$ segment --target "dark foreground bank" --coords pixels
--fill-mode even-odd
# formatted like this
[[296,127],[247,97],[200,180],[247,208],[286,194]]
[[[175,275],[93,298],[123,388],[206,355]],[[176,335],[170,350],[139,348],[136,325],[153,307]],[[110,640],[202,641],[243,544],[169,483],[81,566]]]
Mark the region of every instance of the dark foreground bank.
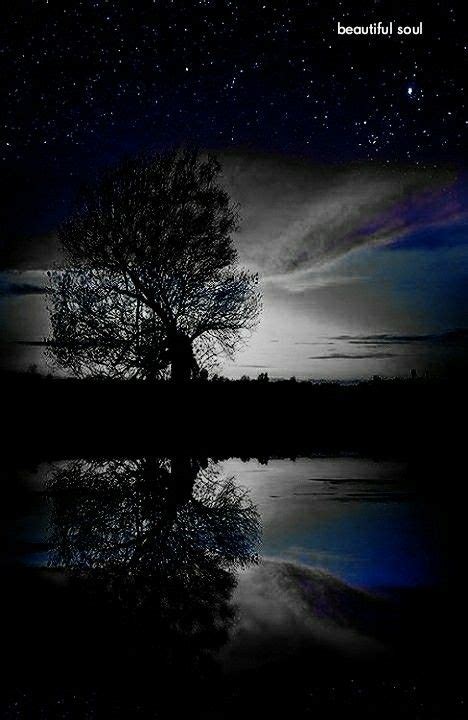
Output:
[[[1,717],[9,718],[197,718],[204,720],[270,717],[337,719],[348,718],[460,718],[464,716],[464,676],[458,657],[466,642],[464,478],[466,474],[464,412],[467,387],[460,382],[378,381],[348,387],[302,383],[196,383],[188,385],[87,382],[12,376],[1,378],[4,416],[1,523],[1,628],[6,668],[0,684]],[[364,546],[374,568],[412,567],[406,585],[369,590],[322,571],[323,551],[337,554],[337,537],[345,538],[346,561],[363,565],[352,549]],[[336,468],[305,475],[301,487],[278,480],[269,457],[327,456],[367,456],[375,466],[362,487],[355,465],[346,474],[347,492],[334,492],[343,481]],[[250,501],[241,482],[220,468],[219,457],[259,458],[252,479],[252,493],[263,481],[264,503]],[[418,544],[427,534],[442,561],[441,581],[423,580],[418,568],[431,544]],[[281,546],[311,551],[310,566],[276,557]],[[294,471],[286,469],[288,483]]]
[[408,455],[441,445],[455,447],[463,441],[463,416],[467,395],[466,381],[379,380],[347,386],[332,383],[258,382],[199,382],[182,385],[167,383],[111,382],[64,380],[27,376],[4,376],[0,380],[6,426],[5,445],[6,452],[20,444],[24,453],[49,458],[64,456],[151,453],[257,457],[272,455],[292,456],[317,451],[350,451]]

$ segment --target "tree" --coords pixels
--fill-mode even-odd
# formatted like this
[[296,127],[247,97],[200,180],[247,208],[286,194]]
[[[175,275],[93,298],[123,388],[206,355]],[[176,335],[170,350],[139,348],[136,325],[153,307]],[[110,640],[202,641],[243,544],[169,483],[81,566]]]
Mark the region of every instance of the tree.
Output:
[[236,485],[233,477],[226,477],[213,461],[206,462],[183,456],[169,458],[150,457],[108,460],[73,460],[54,470],[47,480],[46,489],[51,502],[50,542],[53,549],[50,555],[50,566],[66,568],[71,571],[89,571],[128,576],[158,574],[161,586],[174,577],[190,586],[194,579],[210,575],[217,568],[245,567],[254,562],[260,538],[259,515],[246,490]]
[[217,625],[219,612],[226,618],[230,614],[226,605],[236,584],[234,570],[256,564],[261,534],[259,515],[246,490],[240,487],[213,462],[181,456],[170,458],[151,457],[105,460],[72,460],[53,470],[46,482],[46,491],[49,501],[49,566],[67,571],[68,576],[91,584],[94,591],[133,614],[149,606],[153,619],[158,614],[165,629],[171,626],[190,634],[199,632],[204,622]]
[[211,367],[222,352],[230,357],[257,323],[261,305],[257,276],[239,267],[231,236],[238,226],[238,209],[217,180],[221,165],[212,157],[203,158],[190,148],[161,154],[141,154],[103,172],[96,183],[84,190],[75,208],[58,230],[64,256],[64,267],[51,272],[51,334],[49,352],[55,362],[79,375],[100,374],[112,377],[136,377],[151,379],[165,375],[170,366],[172,380],[188,380],[200,366]]
[[[113,697],[120,692],[122,701],[137,694],[139,708],[144,700],[157,703],[157,709],[173,701],[174,681],[181,687],[195,689],[202,683],[207,687],[215,671],[211,656],[225,644],[236,619],[236,609],[232,601],[237,570],[256,563],[261,534],[259,515],[246,490],[240,487],[214,461],[183,456],[165,458],[153,457],[71,460],[54,467],[46,479],[45,488],[49,505],[49,566],[66,573],[67,594],[73,598],[72,612],[78,608],[80,633],[78,647],[67,642],[59,653],[51,651],[51,634],[47,635],[48,652],[59,667],[63,667],[65,647],[66,664],[78,663],[74,684],[97,661],[101,690],[104,676],[109,678]],[[60,622],[56,613],[50,613],[53,625]],[[61,625],[56,632],[62,637],[65,629]],[[154,710],[147,717],[161,717]],[[153,692],[157,679],[158,693]]]

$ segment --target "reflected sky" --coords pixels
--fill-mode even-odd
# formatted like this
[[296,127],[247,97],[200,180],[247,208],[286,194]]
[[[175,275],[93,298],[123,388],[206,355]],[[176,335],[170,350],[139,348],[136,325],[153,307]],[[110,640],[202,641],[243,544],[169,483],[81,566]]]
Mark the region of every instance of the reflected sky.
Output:
[[437,539],[437,521],[432,510],[424,505],[404,484],[404,466],[398,463],[354,458],[316,458],[318,459],[272,460],[265,466],[255,461],[243,463],[234,459],[224,463],[225,472],[236,474],[239,483],[247,487],[261,515],[263,527],[263,556],[296,562],[324,570],[357,587],[368,589],[410,587],[429,585],[439,581]]

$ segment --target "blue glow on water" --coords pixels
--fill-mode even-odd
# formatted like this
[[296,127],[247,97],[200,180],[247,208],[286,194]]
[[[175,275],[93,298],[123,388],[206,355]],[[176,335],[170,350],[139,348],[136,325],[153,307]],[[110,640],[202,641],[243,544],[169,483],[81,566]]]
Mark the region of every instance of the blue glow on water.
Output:
[[[414,494],[402,492],[398,473],[390,478],[378,477],[384,466],[360,460],[361,466],[356,468],[356,461],[330,460],[328,465],[342,474],[341,480],[332,482],[309,477],[313,471],[327,475],[327,460],[321,460],[317,468],[317,460],[302,460],[298,467],[287,461],[274,461],[278,466],[272,468],[272,482],[268,483],[268,470],[263,474],[261,483],[255,480],[255,476],[240,472],[239,481],[253,486],[260,511],[264,519],[263,556],[296,561],[311,567],[320,568],[355,586],[365,589],[419,587],[437,584],[441,579],[441,565],[438,546],[438,516]],[[363,473],[362,480],[358,478],[348,479],[359,470]],[[372,478],[369,473],[373,466],[377,477]]]

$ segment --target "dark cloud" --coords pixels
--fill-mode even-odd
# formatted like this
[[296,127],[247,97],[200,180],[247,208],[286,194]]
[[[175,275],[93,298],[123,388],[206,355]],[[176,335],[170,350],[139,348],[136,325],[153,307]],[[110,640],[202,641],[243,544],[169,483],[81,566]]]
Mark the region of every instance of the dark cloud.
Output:
[[14,270],[16,269],[24,271],[35,270],[47,270],[59,259],[60,255],[58,238],[54,232],[48,235],[15,239],[14,242],[4,242],[0,256],[0,270]]
[[49,290],[44,287],[22,283],[9,283],[4,285],[0,285],[0,297],[28,295],[40,295],[49,294]]
[[47,347],[53,344],[49,341],[43,340],[17,340],[13,342],[17,345],[22,345],[34,347]]
[[408,345],[424,343],[425,344],[444,344],[458,345],[464,347],[468,346],[468,329],[464,328],[460,328],[439,333],[429,334],[408,334],[404,335],[382,334],[364,335],[360,336],[346,335],[335,336],[332,340],[339,341],[345,341],[351,344],[377,347],[381,345]]
[[333,341],[298,341],[293,343],[295,344],[293,345],[321,345],[319,346],[328,345],[333,345],[336,343]]
[[311,360],[334,360],[341,359],[352,360],[375,359],[385,359],[389,358],[398,357],[399,355],[394,353],[386,352],[374,352],[376,353],[360,354],[334,353],[327,355],[323,355],[309,356],[308,359]]
[[274,366],[267,365],[263,364],[244,364],[238,366],[239,368],[260,369],[268,369],[266,370],[274,369]]

